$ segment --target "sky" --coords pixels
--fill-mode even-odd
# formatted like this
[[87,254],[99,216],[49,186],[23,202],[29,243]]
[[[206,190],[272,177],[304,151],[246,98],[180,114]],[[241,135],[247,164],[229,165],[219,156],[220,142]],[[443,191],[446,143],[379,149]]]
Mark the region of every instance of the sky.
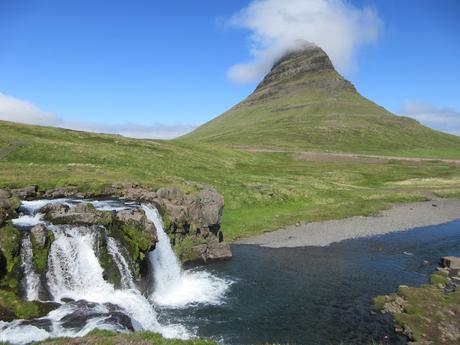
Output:
[[0,0],[0,119],[145,138],[171,138],[187,132],[219,115],[251,93],[275,60],[302,40],[316,43],[328,53],[337,69],[356,86],[359,92],[396,114],[412,117],[430,127],[460,136],[460,0],[237,0],[227,1],[203,0],[108,0]]

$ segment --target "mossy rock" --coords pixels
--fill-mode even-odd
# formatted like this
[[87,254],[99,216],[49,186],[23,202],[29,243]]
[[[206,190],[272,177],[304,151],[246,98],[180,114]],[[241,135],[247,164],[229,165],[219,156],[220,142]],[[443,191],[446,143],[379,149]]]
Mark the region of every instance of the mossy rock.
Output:
[[11,321],[15,319],[28,319],[41,317],[46,315],[52,310],[56,308],[59,304],[51,303],[44,303],[36,301],[24,301],[18,298],[16,294],[10,291],[0,290],[0,320],[7,321]]
[[54,235],[51,230],[47,230],[45,245],[42,247],[39,246],[33,234],[31,235],[31,239],[33,254],[33,261],[36,269],[39,274],[45,273],[46,271],[48,260],[49,251],[54,240]]
[[101,266],[104,270],[104,279],[112,284],[116,287],[120,287],[120,283],[121,277],[120,273],[112,257],[108,252],[107,247],[106,240],[99,242],[99,251],[98,256],[99,262]]
[[150,237],[143,230],[141,226],[137,226],[133,224],[124,224],[113,217],[111,223],[106,226],[109,235],[119,241],[128,252],[134,267],[135,274],[138,278],[141,273],[141,267],[145,266],[145,262],[148,253],[152,248],[152,242]]
[[13,226],[11,222],[7,222],[4,226],[0,227],[0,279],[4,277],[8,274],[12,273],[16,265],[20,264],[20,247],[21,239],[20,232]]

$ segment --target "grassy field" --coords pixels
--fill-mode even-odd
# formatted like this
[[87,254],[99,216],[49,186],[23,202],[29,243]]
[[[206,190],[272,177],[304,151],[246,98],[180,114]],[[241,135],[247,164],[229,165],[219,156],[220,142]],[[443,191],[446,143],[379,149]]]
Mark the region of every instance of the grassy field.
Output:
[[175,186],[192,191],[195,182],[212,184],[225,198],[225,207],[222,227],[227,239],[233,239],[274,229],[301,221],[310,221],[341,218],[356,215],[370,214],[395,202],[422,200],[437,194],[448,197],[460,196],[460,165],[436,161],[420,162],[332,159],[307,160],[299,158],[295,153],[257,152],[246,152],[207,144],[170,141],[135,140],[118,136],[94,134],[52,128],[23,125],[0,121],[0,187],[16,187],[37,184],[44,188],[68,185],[77,185],[94,190],[107,183],[138,183],[147,185],[154,189],[163,186]]

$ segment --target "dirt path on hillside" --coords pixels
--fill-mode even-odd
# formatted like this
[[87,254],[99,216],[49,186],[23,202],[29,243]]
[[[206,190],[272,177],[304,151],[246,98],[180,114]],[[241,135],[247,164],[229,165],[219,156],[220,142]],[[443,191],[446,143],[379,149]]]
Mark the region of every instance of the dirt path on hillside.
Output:
[[384,161],[389,161],[394,160],[398,161],[421,162],[440,162],[454,164],[460,164],[460,160],[452,159],[421,158],[417,157],[405,157],[395,156],[373,155],[363,154],[341,153],[318,152],[312,151],[297,151],[282,149],[259,148],[243,146],[232,146],[232,148],[242,150],[249,152],[274,153],[291,153],[295,155],[297,159],[317,161],[344,160],[352,161],[353,160],[363,161],[371,163],[373,162],[378,163]]

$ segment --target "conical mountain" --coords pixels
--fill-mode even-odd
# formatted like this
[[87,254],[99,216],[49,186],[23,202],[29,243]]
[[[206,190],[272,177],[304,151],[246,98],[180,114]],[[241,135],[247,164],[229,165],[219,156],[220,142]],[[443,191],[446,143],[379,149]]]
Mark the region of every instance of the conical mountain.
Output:
[[451,156],[460,149],[460,137],[438,132],[423,126],[413,119],[397,116],[360,95],[354,86],[337,72],[326,53],[314,44],[301,49],[287,54],[276,63],[250,96],[223,114],[203,125],[180,139],[191,141],[210,142],[223,145],[265,148],[280,148],[292,150],[303,150],[391,154],[422,156]]

